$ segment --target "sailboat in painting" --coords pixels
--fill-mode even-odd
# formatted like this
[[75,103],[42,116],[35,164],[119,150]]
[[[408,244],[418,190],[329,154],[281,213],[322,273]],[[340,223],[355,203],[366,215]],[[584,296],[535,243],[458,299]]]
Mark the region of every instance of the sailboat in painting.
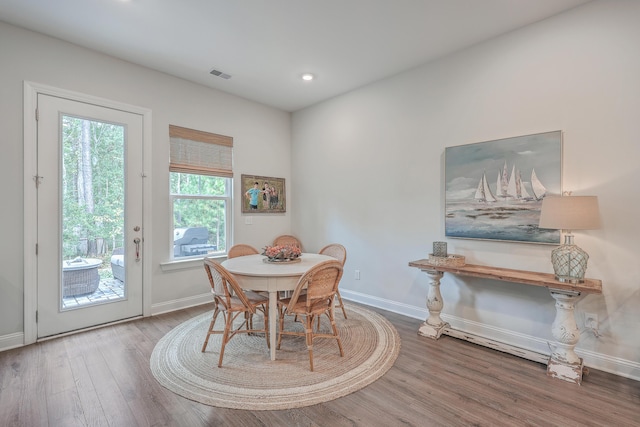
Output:
[[534,198],[537,200],[541,200],[545,195],[547,191],[547,190],[538,178],[535,172],[535,169],[532,169],[531,180],[531,182],[532,190],[534,194]]
[[542,200],[548,191],[536,174],[535,169],[532,167],[530,183],[533,195],[528,192],[522,179],[521,172],[514,163],[509,174],[506,160],[502,169],[499,169],[497,174],[495,194],[491,189],[487,181],[485,171],[479,182],[473,198],[477,202],[483,203],[500,201],[506,203],[515,201],[522,202],[534,202]]
[[496,188],[496,195],[501,198],[507,200],[507,199],[523,201],[529,201],[534,199],[530,196],[522,182],[521,173],[513,164],[511,172],[509,176],[505,161],[505,165],[502,171],[498,173]]
[[507,195],[511,197],[520,201],[529,201],[533,199],[529,194],[526,189],[522,182],[521,175],[520,171],[513,166],[511,174],[508,182],[507,191]]
[[504,166],[501,172],[499,171],[497,179],[496,190],[496,195],[504,199],[508,198],[507,190],[508,184],[508,174],[507,163],[505,160]]
[[518,183],[516,182],[517,180],[516,170],[514,165],[509,179],[508,182],[506,190],[507,196],[509,196],[514,199],[519,198],[517,192]]
[[539,228],[539,218],[543,200],[559,192],[561,173],[561,131],[553,132],[456,146],[445,148],[445,233],[446,237],[559,244],[560,239],[559,230]]
[[496,202],[497,200],[490,188],[487,182],[486,173],[484,173],[478,185],[474,198],[476,201],[483,202]]
[[518,172],[516,184],[516,191],[519,199],[527,201],[528,200],[533,200],[532,196],[530,196],[522,182],[521,175],[519,171]]

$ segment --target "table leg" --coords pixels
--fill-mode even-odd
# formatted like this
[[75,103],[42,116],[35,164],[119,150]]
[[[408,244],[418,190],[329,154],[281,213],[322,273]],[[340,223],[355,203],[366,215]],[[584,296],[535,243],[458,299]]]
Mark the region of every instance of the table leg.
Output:
[[278,291],[269,291],[269,317],[270,351],[270,356],[271,360],[276,360],[276,328],[278,316],[277,303],[277,299]]
[[430,284],[427,297],[427,302],[426,306],[429,311],[429,316],[419,329],[417,334],[435,339],[439,338],[445,329],[450,325],[441,319],[440,314],[444,306],[440,290],[440,279],[444,276],[442,272],[431,270],[421,270],[429,276],[430,280]]
[[556,301],[556,316],[552,326],[552,332],[553,336],[557,341],[554,343],[549,343],[551,353],[548,364],[547,373],[549,376],[578,384],[581,384],[583,367],[583,360],[575,353],[574,349],[579,340],[580,334],[575,318],[574,311],[576,302],[581,293],[567,292],[562,292],[557,290],[551,289],[551,295]]

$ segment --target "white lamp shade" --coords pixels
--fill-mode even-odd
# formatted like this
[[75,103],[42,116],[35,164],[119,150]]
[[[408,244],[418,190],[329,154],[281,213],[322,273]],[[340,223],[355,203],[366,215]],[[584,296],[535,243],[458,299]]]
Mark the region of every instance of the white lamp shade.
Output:
[[542,204],[539,224],[539,228],[570,230],[581,230],[596,229],[600,227],[600,219],[597,196],[550,196],[544,198]]

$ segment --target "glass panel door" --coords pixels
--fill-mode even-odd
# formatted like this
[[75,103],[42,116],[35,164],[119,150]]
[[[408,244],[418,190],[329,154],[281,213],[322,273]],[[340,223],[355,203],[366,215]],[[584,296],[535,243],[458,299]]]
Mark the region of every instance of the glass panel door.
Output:
[[38,338],[44,337],[142,315],[142,128],[142,115],[48,95],[38,94],[38,149],[38,233],[37,278],[38,306]]

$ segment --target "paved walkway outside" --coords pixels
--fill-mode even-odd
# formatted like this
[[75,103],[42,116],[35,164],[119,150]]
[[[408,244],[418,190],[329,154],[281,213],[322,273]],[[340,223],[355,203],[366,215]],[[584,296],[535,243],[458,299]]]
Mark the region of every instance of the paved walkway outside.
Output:
[[98,289],[94,292],[90,294],[79,295],[63,298],[63,309],[77,308],[77,307],[94,304],[99,304],[124,298],[124,283],[116,279],[101,279]]

